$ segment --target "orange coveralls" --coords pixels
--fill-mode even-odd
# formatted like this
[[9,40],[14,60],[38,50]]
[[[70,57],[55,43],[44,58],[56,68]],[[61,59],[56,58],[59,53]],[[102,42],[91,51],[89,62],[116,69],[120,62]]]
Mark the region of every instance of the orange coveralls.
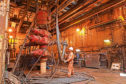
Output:
[[74,74],[73,64],[74,62],[74,56],[73,52],[70,52],[68,56],[68,59],[66,60],[68,63],[68,77],[72,77],[70,76]]

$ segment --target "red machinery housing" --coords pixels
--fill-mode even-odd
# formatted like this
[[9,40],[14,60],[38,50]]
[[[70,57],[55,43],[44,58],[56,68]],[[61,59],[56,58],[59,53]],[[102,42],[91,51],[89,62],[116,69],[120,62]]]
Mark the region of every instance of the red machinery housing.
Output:
[[40,46],[41,49],[46,48],[49,46],[47,45],[44,45]]
[[35,29],[31,31],[33,32],[31,33],[37,34],[35,35],[39,35],[45,37],[50,37],[51,35],[51,33],[43,29]]
[[39,10],[37,13],[37,15],[36,19],[37,25],[43,25],[47,24],[47,21],[48,15],[47,11],[43,10]]
[[45,57],[45,56],[49,56],[49,54],[47,50],[42,49],[38,49],[33,51],[32,50],[31,55],[36,56],[41,56],[41,55]]
[[35,43],[41,45],[45,45],[43,44],[47,45],[50,41],[48,37],[43,37],[34,35],[30,35],[29,40],[30,38],[30,42]]
[[[38,28],[35,29],[31,31],[33,35],[30,35],[29,38],[30,42],[28,42],[34,45],[35,44],[36,45],[40,45],[40,49],[38,49],[36,50],[31,52],[31,54],[35,56],[39,56],[43,55],[41,59],[47,59],[46,55],[47,56],[50,54],[46,51],[44,51],[44,47],[46,49],[47,48],[50,41],[51,34],[47,31],[43,29],[36,29]],[[37,12],[36,21],[37,26],[41,27],[39,26],[43,25],[41,26],[45,25],[44,26],[48,24],[48,22],[51,18],[48,17],[48,14],[46,10],[40,10]]]

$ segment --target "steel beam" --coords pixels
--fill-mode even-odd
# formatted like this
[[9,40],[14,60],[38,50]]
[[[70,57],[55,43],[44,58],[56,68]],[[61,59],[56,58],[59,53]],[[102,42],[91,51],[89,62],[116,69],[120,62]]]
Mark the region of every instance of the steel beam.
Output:
[[[58,14],[60,12],[65,8],[72,3],[73,0],[64,0],[58,7]],[[56,8],[51,12],[52,16],[55,12],[56,14]]]
[[[74,16],[79,15],[85,12],[85,10],[89,8],[90,10],[92,6],[93,8],[95,5],[93,4],[96,4],[100,1],[102,0],[92,0],[94,1],[90,0],[83,0],[82,2],[78,3],[79,4],[75,6],[75,7],[68,11],[66,13],[59,17],[59,21],[60,23],[58,24],[62,24],[64,22],[68,19],[74,17]],[[55,25],[55,21],[54,23],[53,21],[51,26],[53,26]],[[109,0],[107,0],[107,1],[108,1]],[[52,28],[53,28],[54,27],[52,27]]]
[[126,3],[126,1],[124,0],[115,0],[113,1],[114,0],[110,1],[107,3],[101,6],[91,10],[92,11],[87,12],[82,16],[77,19],[75,19],[70,22],[69,22],[62,26],[60,30],[63,30],[67,28],[77,24],[95,15],[105,11],[113,8],[119,5],[122,5]]
[[[99,1],[100,0],[87,1],[89,0],[85,0],[83,1],[77,4],[79,5],[76,6],[72,9],[66,12],[66,13],[59,17],[59,25],[63,23],[68,19],[74,17],[75,15],[79,15],[80,13],[85,12],[84,10],[88,8],[86,7],[89,7],[93,5]],[[51,26],[52,26],[52,30],[54,28],[55,22],[53,22]]]
[[[95,4],[99,3],[101,0],[92,0],[94,1],[89,1],[85,2],[87,1],[84,2],[84,1],[80,3],[75,7],[67,12],[59,18],[59,25],[63,23],[67,20],[71,18],[73,18],[83,14],[83,13],[88,11],[97,6]],[[104,0],[100,3],[103,4],[109,1],[110,0]],[[55,23],[53,22],[51,26],[52,26],[52,30],[54,27]]]
[[[61,11],[69,5],[70,5],[73,0],[64,0],[58,7],[58,13],[60,13],[60,11]],[[56,12],[56,10],[55,8],[53,12],[51,12],[51,16],[52,15]],[[55,22],[55,19],[52,19],[52,22]]]
[[27,7],[25,10],[25,12],[21,19],[17,28],[17,34],[19,32],[24,20],[27,14],[27,12],[30,6],[29,7],[30,3],[29,5],[30,1],[28,0],[27,4],[28,2]]
[[[86,7],[86,6],[83,7],[74,14],[71,15],[66,18],[65,18],[58,24],[61,24],[65,22],[67,20],[71,18],[74,18],[84,13],[85,12],[89,11],[90,10],[95,7],[97,6],[93,4],[97,4],[100,0],[99,0],[90,5]],[[105,0],[100,3],[103,4],[109,1],[110,0]]]
[[[91,2],[87,0],[83,0],[83,2],[81,2],[76,6],[70,10],[66,12],[66,13],[59,17],[59,21],[63,20],[65,18],[74,13],[82,7]],[[93,0],[96,1],[98,0]]]

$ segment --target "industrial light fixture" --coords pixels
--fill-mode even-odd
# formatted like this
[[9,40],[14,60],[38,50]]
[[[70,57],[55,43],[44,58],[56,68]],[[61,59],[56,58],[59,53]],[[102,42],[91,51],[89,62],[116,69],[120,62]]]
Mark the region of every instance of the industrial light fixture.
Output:
[[76,49],[76,52],[80,52],[80,49]]
[[14,22],[12,22],[11,25],[12,28],[15,28],[16,27],[16,23]]
[[120,73],[120,76],[126,77],[126,73]]
[[104,43],[106,46],[110,46],[111,44],[111,40],[107,39],[105,41],[104,39]]
[[106,43],[110,43],[111,41],[107,39],[103,41]]
[[78,32],[81,30],[78,28],[75,30]]
[[83,27],[80,32],[80,35],[84,35],[85,33],[85,28]]
[[8,29],[9,33],[10,32],[14,31],[12,29]]
[[12,37],[14,36],[9,36],[10,39],[14,38]]
[[119,16],[119,18],[117,19],[124,21],[125,20],[123,16]]
[[69,50],[73,50],[73,47],[69,47]]

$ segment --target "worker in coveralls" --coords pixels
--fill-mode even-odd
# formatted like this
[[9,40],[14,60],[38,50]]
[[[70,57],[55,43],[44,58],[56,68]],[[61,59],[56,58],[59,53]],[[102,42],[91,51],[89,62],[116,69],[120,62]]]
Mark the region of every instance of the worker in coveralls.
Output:
[[70,47],[69,50],[69,54],[67,60],[64,61],[64,63],[68,62],[68,77],[72,77],[70,76],[74,74],[74,71],[73,66],[74,60],[73,47]]

